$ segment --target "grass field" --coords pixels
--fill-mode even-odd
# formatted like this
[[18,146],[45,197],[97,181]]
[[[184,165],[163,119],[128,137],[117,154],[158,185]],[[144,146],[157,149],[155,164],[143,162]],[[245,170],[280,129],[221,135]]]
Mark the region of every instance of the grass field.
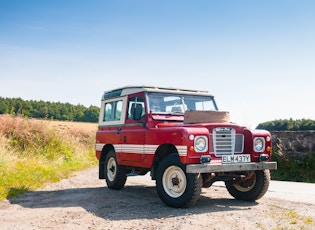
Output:
[[33,190],[43,186],[49,182],[55,182],[70,175],[71,172],[91,167],[97,165],[94,148],[95,140],[95,133],[97,128],[97,124],[91,123],[64,122],[58,121],[29,119],[21,117],[15,117],[8,115],[0,115],[0,200],[9,197],[14,197],[29,190]]

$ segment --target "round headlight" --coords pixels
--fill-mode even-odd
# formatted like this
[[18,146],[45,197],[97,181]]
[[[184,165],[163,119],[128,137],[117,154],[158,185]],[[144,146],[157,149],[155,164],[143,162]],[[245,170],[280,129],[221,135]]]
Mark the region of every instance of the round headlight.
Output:
[[263,138],[255,138],[254,141],[254,151],[257,152],[263,152],[265,147],[265,142]]
[[208,146],[207,145],[207,141],[206,137],[199,136],[198,135],[195,139],[194,147],[196,152],[202,152],[206,151]]

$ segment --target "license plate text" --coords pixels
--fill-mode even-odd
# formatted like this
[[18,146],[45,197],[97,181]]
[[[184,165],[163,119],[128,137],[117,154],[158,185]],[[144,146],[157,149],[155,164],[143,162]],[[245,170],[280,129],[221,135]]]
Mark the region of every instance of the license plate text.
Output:
[[249,154],[240,154],[238,155],[232,155],[222,156],[222,164],[241,163],[247,163],[251,162],[251,159]]

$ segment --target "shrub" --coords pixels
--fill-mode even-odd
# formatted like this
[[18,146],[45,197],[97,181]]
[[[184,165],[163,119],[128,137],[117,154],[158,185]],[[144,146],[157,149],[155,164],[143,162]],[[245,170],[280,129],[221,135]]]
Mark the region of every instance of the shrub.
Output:
[[309,153],[304,156],[299,160],[295,160],[292,156],[279,155],[277,152],[273,153],[273,160],[277,161],[278,165],[278,169],[276,170],[272,170],[271,173],[272,179],[277,180],[287,181],[304,182],[315,183],[315,153]]
[[0,115],[0,200],[8,196],[14,196],[29,190],[35,189],[42,186],[48,182],[55,182],[69,175],[72,171],[79,170],[96,165],[96,159],[94,155],[94,142],[96,126],[91,128],[86,128],[87,125],[70,126],[74,123],[57,123],[53,121],[44,121],[31,119],[27,119],[22,117],[13,117],[9,115]]

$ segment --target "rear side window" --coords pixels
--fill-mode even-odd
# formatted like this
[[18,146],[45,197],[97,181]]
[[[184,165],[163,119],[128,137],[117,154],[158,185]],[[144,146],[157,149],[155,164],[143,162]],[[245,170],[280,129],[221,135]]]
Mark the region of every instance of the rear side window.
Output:
[[102,101],[101,106],[99,120],[99,125],[115,125],[124,124],[125,119],[126,115],[126,109],[127,97],[123,97],[119,98],[116,98]]
[[103,120],[104,122],[109,121],[115,121],[120,120],[122,113],[122,107],[123,103],[121,99],[120,101],[114,101],[106,103],[104,107],[104,116]]

